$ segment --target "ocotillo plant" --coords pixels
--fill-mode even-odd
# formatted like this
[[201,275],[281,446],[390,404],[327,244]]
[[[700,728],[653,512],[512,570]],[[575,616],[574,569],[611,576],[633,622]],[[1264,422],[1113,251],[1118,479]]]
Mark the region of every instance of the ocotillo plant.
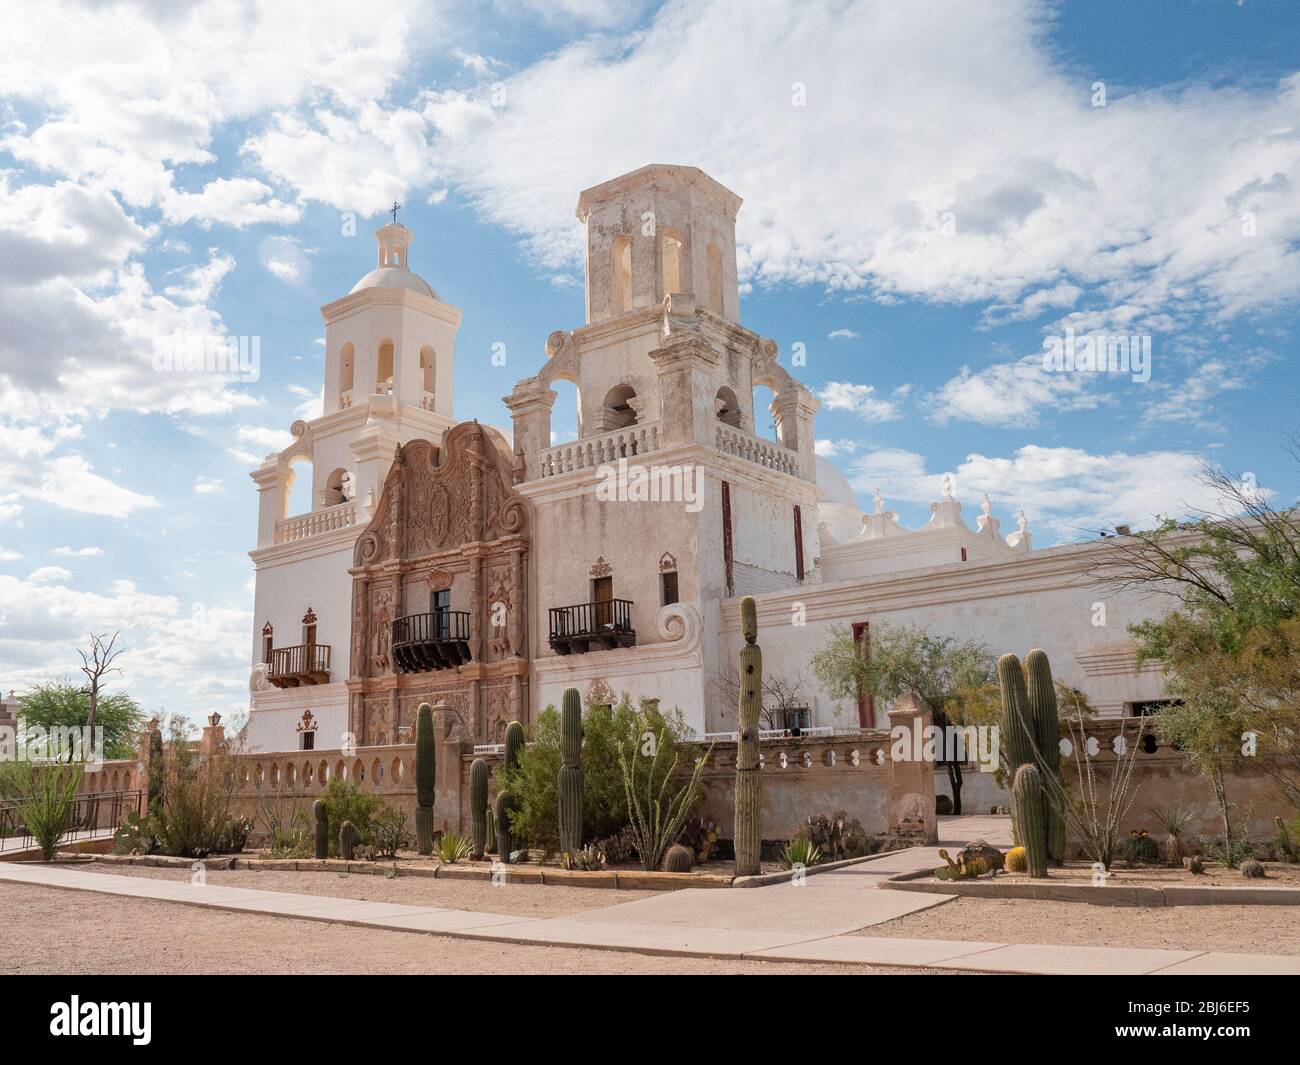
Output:
[[761,805],[759,724],[761,715],[762,667],[762,653],[757,644],[757,617],[755,599],[745,595],[740,604],[742,631],[745,643],[741,650],[739,665],[739,714],[736,769],[734,837],[736,877],[760,874],[761,843],[760,816]]
[[1047,826],[1047,847],[1049,860],[1056,865],[1063,861],[1065,846],[1065,825],[1064,816],[1049,799],[1049,795],[1061,794],[1060,753],[1060,721],[1055,687],[1047,654],[1042,649],[1032,649],[1027,656],[1024,664],[1028,675],[1027,692],[1034,739],[1038,754],[1036,761],[1042,772],[1051,774],[1055,781],[1044,786],[1044,810]]
[[1041,775],[1036,765],[1026,764],[1017,768],[1012,787],[1012,796],[1018,813],[1020,834],[1025,851],[1028,872],[1031,877],[1045,877],[1047,865],[1047,836],[1046,813]]
[[470,805],[473,845],[472,857],[477,861],[486,854],[488,838],[488,799],[489,765],[483,758],[475,758],[471,765],[470,776]]
[[583,842],[583,773],[581,762],[582,728],[581,699],[577,689],[569,688],[564,691],[562,705],[561,766],[558,772],[558,824],[561,853],[574,854],[581,850]]
[[415,763],[417,808],[415,816],[418,854],[429,855],[433,849],[433,808],[435,792],[436,757],[432,708],[428,703],[421,703],[417,711],[416,734],[416,759]]
[[[513,845],[510,820],[511,814],[517,807],[518,799],[507,790],[503,790],[497,797],[495,825],[499,856],[503,863],[509,863]],[[518,767],[519,755],[524,745],[524,734],[522,725],[517,721],[512,721],[507,725],[504,736],[504,757],[503,770],[508,771]]]
[[328,859],[330,838],[326,803],[318,798],[313,805],[313,812],[315,820],[315,841],[314,854],[317,859]]

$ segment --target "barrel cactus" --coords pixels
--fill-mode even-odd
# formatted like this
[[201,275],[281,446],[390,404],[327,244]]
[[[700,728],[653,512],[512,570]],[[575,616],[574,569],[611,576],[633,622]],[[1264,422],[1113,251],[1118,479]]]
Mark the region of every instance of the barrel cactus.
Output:
[[745,641],[740,653],[739,670],[740,689],[734,815],[735,876],[750,876],[760,874],[761,840],[760,820],[761,798],[759,725],[761,712],[762,670],[762,651],[757,645],[757,615],[755,599],[745,595],[740,604],[742,634]]
[[1256,860],[1251,859],[1242,863],[1240,868],[1242,876],[1249,879],[1253,879],[1264,878],[1266,874],[1263,864]]
[[1037,767],[1026,763],[1018,768],[1013,781],[1012,794],[1019,821],[1020,833],[1026,856],[1027,870],[1031,877],[1045,877],[1047,864],[1047,828],[1043,798],[1042,775]]
[[359,834],[351,821],[343,821],[340,827],[338,843],[338,851],[340,858],[349,861],[353,860],[354,854],[354,848],[359,841]]
[[558,812],[560,851],[566,854],[574,854],[581,850],[583,839],[583,772],[581,764],[582,724],[580,695],[577,689],[569,688],[564,691],[562,704],[561,765],[558,771]]
[[426,702],[422,702],[417,709],[415,774],[417,808],[415,816],[418,854],[431,855],[433,848],[433,807],[435,795],[436,769],[436,756],[432,707]]
[[690,848],[678,844],[674,844],[668,848],[664,857],[662,867],[664,872],[681,873],[688,873],[692,871],[694,855]]
[[470,808],[473,846],[472,857],[476,860],[482,859],[488,848],[488,795],[489,765],[483,758],[475,758],[471,765],[470,774]]
[[1027,864],[1025,848],[1019,846],[1015,846],[1008,850],[1005,857],[1005,867],[1008,872],[1025,872],[1027,868]]
[[313,812],[315,820],[315,845],[314,854],[317,859],[324,859],[328,857],[330,840],[327,806],[323,800],[318,799],[313,803]]

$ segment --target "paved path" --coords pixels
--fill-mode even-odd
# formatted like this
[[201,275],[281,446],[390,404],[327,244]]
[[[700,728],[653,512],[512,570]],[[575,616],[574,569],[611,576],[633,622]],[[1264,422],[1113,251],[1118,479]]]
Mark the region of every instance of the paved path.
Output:
[[[39,852],[39,848],[31,838],[26,836],[0,837],[0,853],[4,853],[28,851]],[[94,830],[78,830],[65,836],[61,846],[65,846],[69,844],[101,839],[111,839],[116,831],[112,829],[96,829]]]
[[[744,889],[687,889],[619,905],[558,918],[543,919],[209,885],[80,871],[74,867],[0,862],[0,880],[305,919],[477,939],[680,955],[918,967],[946,970],[1043,974],[1300,974],[1300,957],[1126,948],[1031,945],[853,936],[844,933],[951,901],[952,896],[874,890],[887,875],[938,865],[937,848],[915,848],[810,877],[798,888],[789,883]],[[980,836],[997,845],[1009,845],[1007,818],[943,818],[939,835],[965,837],[943,842],[950,847]]]

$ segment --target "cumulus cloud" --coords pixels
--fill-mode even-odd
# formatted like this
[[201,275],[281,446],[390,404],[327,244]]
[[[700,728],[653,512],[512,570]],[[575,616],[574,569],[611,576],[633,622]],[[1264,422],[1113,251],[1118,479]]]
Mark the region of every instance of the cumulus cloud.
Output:
[[74,548],[67,546],[62,546],[54,549],[53,554],[66,557],[98,557],[103,555],[103,549],[99,547],[90,547]]
[[875,387],[871,385],[832,381],[816,392],[816,396],[821,402],[824,409],[832,411],[849,411],[866,421],[879,422],[894,420],[901,417],[901,411],[897,403],[890,399],[884,399],[877,395]]

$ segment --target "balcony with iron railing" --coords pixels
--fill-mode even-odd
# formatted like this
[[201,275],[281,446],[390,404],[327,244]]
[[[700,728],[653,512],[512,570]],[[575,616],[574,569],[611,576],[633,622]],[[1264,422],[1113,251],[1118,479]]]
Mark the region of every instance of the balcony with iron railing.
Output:
[[549,644],[559,655],[636,645],[636,634],[631,621],[632,600],[611,599],[549,609]]
[[631,459],[660,450],[659,422],[632,425],[551,447],[540,452],[537,476],[545,478],[616,463],[621,458]]
[[271,649],[268,678],[271,685],[281,688],[329,683],[331,645],[311,643],[307,644]]
[[398,672],[411,673],[454,668],[471,661],[469,615],[468,611],[439,610],[433,612],[409,615],[397,618],[392,623],[392,656]]

